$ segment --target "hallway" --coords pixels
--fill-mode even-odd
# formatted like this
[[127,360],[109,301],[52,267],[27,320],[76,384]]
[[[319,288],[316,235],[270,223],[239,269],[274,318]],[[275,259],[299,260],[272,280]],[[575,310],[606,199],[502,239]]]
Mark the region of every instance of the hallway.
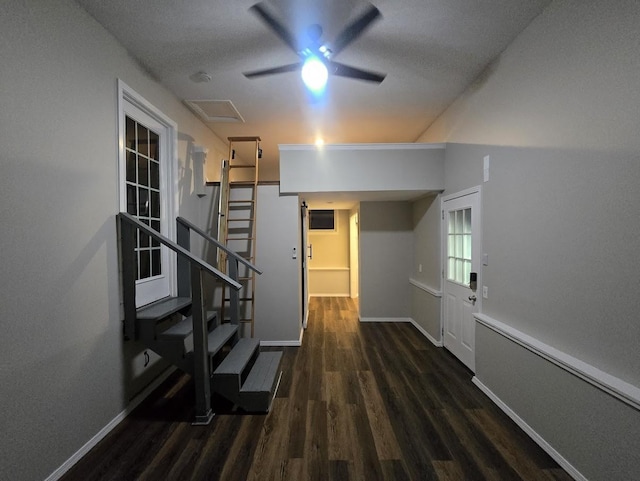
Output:
[[311,299],[308,327],[301,347],[284,348],[282,381],[270,415],[236,415],[231,406],[216,398],[213,406],[217,414],[209,426],[191,427],[193,387],[188,376],[176,372],[71,470],[61,480],[225,480],[368,480],[571,480],[567,474],[471,383],[472,373],[446,351],[435,347],[408,323],[359,323],[353,299],[336,297]]

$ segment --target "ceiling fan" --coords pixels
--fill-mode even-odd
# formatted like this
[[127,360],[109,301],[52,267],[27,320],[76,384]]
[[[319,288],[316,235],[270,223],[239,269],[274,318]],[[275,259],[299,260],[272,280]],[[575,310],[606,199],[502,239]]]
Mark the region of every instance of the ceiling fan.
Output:
[[381,17],[381,13],[375,6],[371,5],[357,18],[345,27],[332,44],[324,44],[321,39],[323,31],[321,25],[313,24],[306,29],[306,39],[297,38],[265,8],[264,2],[260,2],[250,8],[284,43],[300,57],[299,62],[266,69],[245,72],[244,77],[253,78],[301,70],[310,62],[321,62],[326,68],[328,74],[354,79],[377,83],[381,83],[384,79],[386,74],[369,71],[337,62],[332,59],[360,36],[375,21]]

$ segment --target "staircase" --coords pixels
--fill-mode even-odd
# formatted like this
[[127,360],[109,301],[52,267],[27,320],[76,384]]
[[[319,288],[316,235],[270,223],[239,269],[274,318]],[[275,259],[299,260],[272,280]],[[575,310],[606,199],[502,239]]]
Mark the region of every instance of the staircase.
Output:
[[[237,292],[242,286],[238,281],[238,264],[261,275],[260,270],[225,246],[219,246],[217,241],[182,217],[177,219],[178,244],[171,241],[129,214],[121,213],[117,216],[119,225],[124,307],[125,314],[124,325],[125,338],[138,341],[193,377],[196,393],[195,424],[208,424],[212,418],[211,393],[216,392],[247,412],[269,412],[281,375],[279,368],[282,352],[261,352],[259,340],[241,338],[237,306],[229,311],[233,314],[227,323],[221,323],[216,311],[205,311],[202,277],[204,273],[214,276],[232,292]],[[178,254],[178,295],[160,300],[140,308],[135,308],[135,279],[134,264],[137,230],[148,235]],[[199,234],[225,252],[228,275],[220,271],[192,254],[189,250],[191,231]]]
[[[239,254],[246,260],[255,263],[257,194],[259,160],[261,156],[260,137],[228,137],[229,145],[229,159],[222,162],[220,203],[219,208],[218,241]],[[230,316],[227,307],[238,304],[240,318],[239,322],[248,329],[243,329],[244,337],[254,337],[255,299],[255,271],[242,266],[238,278],[243,287],[236,293],[230,290],[227,296],[227,287],[223,284],[222,293],[223,304],[221,314],[225,322]],[[218,258],[218,269],[225,272],[226,254],[221,252]]]

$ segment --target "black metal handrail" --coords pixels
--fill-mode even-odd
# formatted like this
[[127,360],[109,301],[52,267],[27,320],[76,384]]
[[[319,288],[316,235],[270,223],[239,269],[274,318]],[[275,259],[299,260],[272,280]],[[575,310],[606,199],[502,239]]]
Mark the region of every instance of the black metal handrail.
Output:
[[194,264],[218,278],[234,289],[238,290],[243,286],[239,283],[201,259],[171,240],[159,233],[130,214],[121,212],[117,215],[120,219],[125,220],[153,238],[185,258],[192,264]]
[[220,249],[228,255],[244,265],[258,274],[261,275],[262,271],[246,259],[227,247],[195,225],[193,223],[182,217],[177,217],[177,222],[182,224],[195,232],[208,241],[214,244],[219,249]]

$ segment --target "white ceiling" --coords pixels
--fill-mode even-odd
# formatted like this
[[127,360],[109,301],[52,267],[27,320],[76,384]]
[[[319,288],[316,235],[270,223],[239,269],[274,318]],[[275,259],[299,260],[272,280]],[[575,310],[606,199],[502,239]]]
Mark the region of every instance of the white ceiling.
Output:
[[[263,24],[249,9],[257,0],[76,0],[122,43],[147,71],[182,100],[231,100],[244,119],[244,123],[209,123],[210,128],[223,139],[229,136],[261,136],[263,153],[261,172],[271,173],[267,180],[277,180],[278,144],[311,144],[319,135],[328,143],[363,143],[414,142],[437,117],[540,12],[551,0],[373,0],[383,16],[334,60],[388,75],[380,85],[337,77],[330,77],[325,100],[311,101],[303,86],[298,73],[288,73],[248,80],[242,72],[297,62],[297,56]],[[323,40],[330,42],[342,28],[369,6],[364,0],[265,0],[264,6],[295,33],[316,22],[323,26]],[[201,70],[211,75],[211,82],[197,83],[189,78]]]

